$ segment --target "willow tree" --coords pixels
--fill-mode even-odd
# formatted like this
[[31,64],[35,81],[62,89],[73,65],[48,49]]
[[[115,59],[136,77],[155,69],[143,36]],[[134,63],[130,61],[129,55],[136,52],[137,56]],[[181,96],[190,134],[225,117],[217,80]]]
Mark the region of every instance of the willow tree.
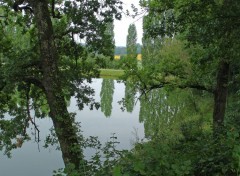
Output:
[[[120,18],[121,16],[118,10],[121,9],[121,2],[113,0],[109,1],[88,1],[84,0],[74,1],[63,1],[59,0],[53,1],[41,0],[37,1],[33,0],[18,0],[14,1],[6,0],[1,0],[1,34],[0,43],[4,46],[0,48],[1,56],[1,70],[4,76],[1,76],[1,97],[5,100],[0,103],[2,108],[1,113],[7,112],[16,117],[9,121],[5,119],[1,121],[1,137],[7,134],[10,139],[17,138],[18,135],[26,136],[26,129],[32,120],[29,112],[30,108],[30,97],[34,100],[33,104],[37,105],[40,99],[46,100],[49,110],[49,115],[52,120],[62,153],[65,165],[74,164],[76,169],[81,169],[83,159],[83,155],[76,129],[72,115],[68,112],[65,97],[67,91],[77,85],[78,76],[86,75],[83,71],[90,73],[85,64],[75,72],[73,67],[72,60],[79,60],[83,61],[87,58],[85,49],[79,44],[79,40],[83,40],[89,50],[101,52],[101,44],[105,37],[106,24],[113,21],[113,17]],[[80,102],[89,103],[89,99],[86,99],[85,95],[78,96]],[[13,144],[10,148],[11,140],[4,139],[9,149],[14,148]],[[15,125],[17,129],[10,134],[11,125]],[[17,92],[18,98],[18,102],[14,101],[13,94]],[[19,38],[15,38],[10,35],[9,30]],[[4,143],[1,143],[1,148],[3,148]],[[20,42],[23,37],[23,43]],[[22,106],[21,110],[18,105]],[[86,94],[90,94],[87,90]]]

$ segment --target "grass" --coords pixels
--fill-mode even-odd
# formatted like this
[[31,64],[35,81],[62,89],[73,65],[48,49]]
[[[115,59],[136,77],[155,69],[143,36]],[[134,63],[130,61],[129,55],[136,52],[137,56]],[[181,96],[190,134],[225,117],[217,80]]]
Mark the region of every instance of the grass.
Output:
[[118,79],[124,74],[124,70],[107,69],[100,69],[100,78],[105,78]]

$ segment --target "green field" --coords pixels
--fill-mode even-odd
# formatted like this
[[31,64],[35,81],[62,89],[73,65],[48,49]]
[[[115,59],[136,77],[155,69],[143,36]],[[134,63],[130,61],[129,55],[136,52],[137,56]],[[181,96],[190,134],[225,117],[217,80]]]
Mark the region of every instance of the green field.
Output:
[[107,78],[118,79],[124,74],[124,70],[107,69],[100,69],[100,77],[103,78]]

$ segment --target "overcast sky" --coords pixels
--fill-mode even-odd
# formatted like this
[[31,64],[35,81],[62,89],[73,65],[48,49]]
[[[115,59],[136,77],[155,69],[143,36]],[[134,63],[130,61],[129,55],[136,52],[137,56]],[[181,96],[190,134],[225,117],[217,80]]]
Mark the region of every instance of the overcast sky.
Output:
[[[115,20],[114,23],[115,42],[115,45],[118,46],[126,46],[126,40],[128,32],[128,28],[131,23],[133,23],[136,25],[137,31],[137,43],[142,43],[142,37],[143,33],[142,26],[142,18],[138,17],[137,17],[134,19],[123,14],[122,18],[119,22],[119,20]],[[139,7],[139,0],[122,0],[124,8],[124,11],[126,11],[126,9],[129,9],[129,12],[131,9],[131,4],[133,4],[137,7]]]

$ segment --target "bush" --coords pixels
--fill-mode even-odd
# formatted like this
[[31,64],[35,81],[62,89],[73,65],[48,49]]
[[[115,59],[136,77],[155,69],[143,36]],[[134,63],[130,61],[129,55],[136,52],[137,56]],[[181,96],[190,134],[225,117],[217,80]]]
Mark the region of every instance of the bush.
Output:
[[156,138],[150,141],[136,144],[134,149],[126,154],[119,162],[117,167],[120,168],[121,175],[138,176],[173,176],[180,175],[178,176],[187,175],[205,176],[214,175],[237,175],[240,168],[240,155],[239,132],[240,131],[232,130],[228,124],[224,128],[223,133],[218,135],[217,137],[208,132],[204,131],[200,134],[199,132],[194,138],[184,138],[174,142],[166,138]]

